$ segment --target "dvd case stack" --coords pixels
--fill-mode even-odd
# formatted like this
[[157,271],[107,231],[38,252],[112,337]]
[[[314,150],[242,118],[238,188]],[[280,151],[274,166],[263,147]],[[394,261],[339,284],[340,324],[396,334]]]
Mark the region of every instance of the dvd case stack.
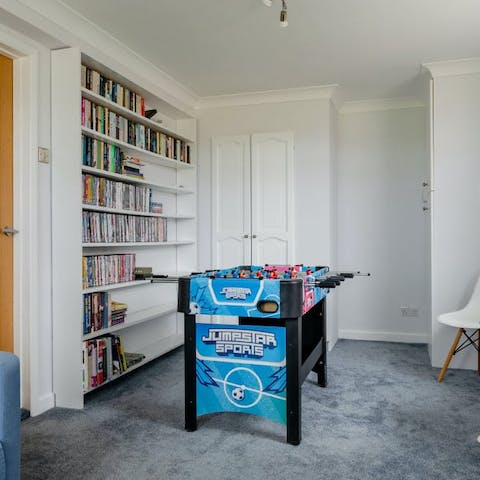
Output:
[[84,289],[88,288],[101,286],[133,281],[134,280],[135,260],[135,254],[111,254],[109,255],[91,255],[82,257],[82,284]]

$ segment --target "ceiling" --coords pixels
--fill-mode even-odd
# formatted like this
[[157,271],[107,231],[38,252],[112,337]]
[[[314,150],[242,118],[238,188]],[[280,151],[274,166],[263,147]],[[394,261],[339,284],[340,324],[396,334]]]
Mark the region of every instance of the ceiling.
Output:
[[287,0],[289,26],[281,29],[279,22],[281,0],[273,0],[273,6],[268,8],[259,0],[60,0],[64,3],[170,75],[198,96],[208,96],[332,84],[340,84],[345,99],[351,100],[413,96],[417,93],[421,64],[428,62],[480,56],[480,0]]

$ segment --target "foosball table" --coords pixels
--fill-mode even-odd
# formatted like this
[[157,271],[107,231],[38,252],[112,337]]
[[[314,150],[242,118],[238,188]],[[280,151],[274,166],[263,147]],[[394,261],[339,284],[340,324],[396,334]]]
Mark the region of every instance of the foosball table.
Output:
[[[184,313],[185,329],[185,428],[189,431],[197,430],[197,417],[216,412],[240,412],[261,416],[286,425],[288,443],[298,445],[301,440],[301,386],[310,371],[317,373],[317,382],[322,388],[327,386],[326,296],[332,288],[339,286],[346,278],[351,278],[361,272],[332,273],[328,267],[296,265],[292,266],[265,265],[261,266],[240,266],[227,269],[208,271],[180,278],[178,292],[178,311]],[[227,322],[224,317],[238,317],[238,322],[234,318]]]

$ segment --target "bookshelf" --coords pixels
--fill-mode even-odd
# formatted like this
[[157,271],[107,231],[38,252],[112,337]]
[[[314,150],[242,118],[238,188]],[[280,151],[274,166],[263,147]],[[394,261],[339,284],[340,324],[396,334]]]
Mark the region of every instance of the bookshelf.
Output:
[[[176,312],[176,283],[154,283],[129,277],[122,282],[112,283],[112,276],[108,277],[107,285],[82,284],[82,257],[89,257],[92,262],[108,256],[122,262],[121,258],[112,255],[135,255],[135,266],[152,268],[154,273],[180,275],[196,270],[196,212],[195,119],[145,90],[138,79],[127,78],[82,53],[76,47],[52,51],[52,209],[53,241],[53,375],[56,406],[70,408],[83,408],[85,395],[183,344],[183,320]],[[84,342],[100,341],[108,335],[119,335],[125,352],[144,354],[144,359],[99,385],[84,384]],[[154,121],[82,85],[83,64],[116,83],[143,97],[148,108],[156,108],[162,115],[162,124]],[[102,324],[103,328],[91,331],[84,324],[84,304],[86,296],[98,298],[108,298],[128,305],[125,321],[115,324]],[[86,100],[96,105],[95,112],[110,112],[110,127],[103,132],[86,126],[84,114]],[[100,238],[119,238],[118,225],[122,223],[137,232],[133,237],[136,241],[91,241]],[[134,157],[141,167],[142,178],[118,167],[126,157]],[[95,140],[87,140],[107,153],[89,155],[95,162],[87,162],[84,136]],[[119,136],[121,122],[131,122],[137,130],[132,141],[129,124],[128,138]],[[86,178],[100,188],[94,191],[94,199],[85,201]],[[98,225],[110,235],[81,235],[86,224],[90,233]],[[116,191],[113,205],[110,196],[107,203],[102,199],[108,183],[109,191]],[[144,203],[138,208],[138,192],[149,200],[150,209]],[[147,241],[137,235],[141,228],[149,227]],[[122,194],[135,201],[125,207]],[[161,232],[150,227],[162,224]],[[164,141],[162,152],[159,141]],[[118,229],[112,237],[112,228]],[[152,212],[152,202],[157,208]]]

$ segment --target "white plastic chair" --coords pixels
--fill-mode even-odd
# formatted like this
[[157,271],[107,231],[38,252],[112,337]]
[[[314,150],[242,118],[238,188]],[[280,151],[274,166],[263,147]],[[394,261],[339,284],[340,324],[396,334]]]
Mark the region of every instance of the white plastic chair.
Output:
[[[457,333],[451,347],[437,380],[438,383],[442,382],[452,358],[455,354],[469,346],[473,346],[478,351],[478,373],[480,376],[480,277],[477,282],[472,295],[468,304],[462,309],[454,312],[442,314],[436,318],[441,323],[457,328]],[[462,334],[467,338],[459,345]],[[466,330],[476,330],[470,334]]]

